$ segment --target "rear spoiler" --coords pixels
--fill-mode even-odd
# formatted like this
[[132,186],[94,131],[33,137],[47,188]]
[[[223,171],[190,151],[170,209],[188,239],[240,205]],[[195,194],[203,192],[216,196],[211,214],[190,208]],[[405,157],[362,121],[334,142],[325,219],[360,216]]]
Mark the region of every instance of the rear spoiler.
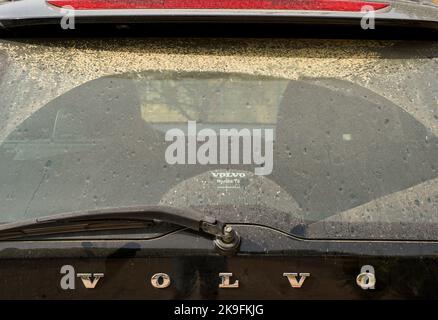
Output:
[[53,25],[61,25],[62,20],[73,16],[76,23],[81,24],[94,23],[180,23],[188,22],[193,23],[220,23],[224,22],[241,23],[267,23],[356,25],[360,27],[362,22],[371,17],[376,26],[383,25],[393,25],[425,28],[438,31],[438,5],[435,0],[427,0],[421,3],[411,1],[361,0],[0,0],[0,27],[7,29],[22,26]]

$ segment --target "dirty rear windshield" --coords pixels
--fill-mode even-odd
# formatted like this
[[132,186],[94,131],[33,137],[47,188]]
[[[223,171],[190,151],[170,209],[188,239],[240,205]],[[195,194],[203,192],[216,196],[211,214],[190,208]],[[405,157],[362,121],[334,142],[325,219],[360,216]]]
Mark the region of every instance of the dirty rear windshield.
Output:
[[70,40],[34,40],[0,40],[0,219],[3,223],[67,212],[113,207],[144,205],[162,205],[180,208],[195,208],[229,222],[262,224],[300,237],[324,239],[352,239],[437,240],[438,235],[438,47],[436,42],[345,40],[194,39]]

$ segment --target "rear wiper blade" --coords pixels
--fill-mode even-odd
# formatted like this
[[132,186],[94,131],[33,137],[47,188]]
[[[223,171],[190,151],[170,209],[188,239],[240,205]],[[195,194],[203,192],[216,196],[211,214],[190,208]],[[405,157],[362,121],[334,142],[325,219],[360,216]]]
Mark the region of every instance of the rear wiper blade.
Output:
[[237,251],[240,244],[240,237],[236,231],[231,227],[213,217],[208,216],[196,210],[188,208],[183,209],[163,206],[140,206],[136,207],[124,207],[108,208],[95,210],[63,213],[59,214],[0,225],[0,241],[18,239],[36,235],[41,236],[53,234],[56,229],[56,233],[60,233],[60,229],[67,233],[72,231],[90,231],[86,227],[82,230],[77,226],[82,223],[86,224],[98,222],[112,224],[119,222],[131,222],[138,223],[163,222],[172,224],[214,237],[214,241],[217,248],[222,252],[229,253]]

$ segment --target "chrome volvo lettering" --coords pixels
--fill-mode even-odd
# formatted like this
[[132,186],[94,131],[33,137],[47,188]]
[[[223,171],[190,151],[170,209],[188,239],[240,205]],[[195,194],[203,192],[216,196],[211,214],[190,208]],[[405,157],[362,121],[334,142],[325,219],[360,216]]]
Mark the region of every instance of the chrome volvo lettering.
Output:
[[169,287],[171,283],[171,280],[168,274],[162,273],[156,273],[158,274],[154,274],[151,278],[151,283],[154,288],[160,289],[164,289]]
[[221,278],[221,283],[219,284],[219,288],[239,288],[239,280],[235,280],[235,282],[231,284],[230,282],[230,278],[234,275],[231,273],[219,273],[219,277]]
[[[70,265],[63,265],[59,273],[63,274],[60,283],[60,285],[63,290],[75,290],[75,279],[79,278],[86,289],[95,289],[103,277],[104,279],[104,273],[75,273],[74,267]],[[357,284],[363,289],[374,289],[375,282],[374,268],[371,266],[364,266],[361,271],[356,280]],[[150,283],[154,289],[165,289],[170,287],[172,282],[170,275],[165,273],[160,272],[152,275],[150,279]],[[236,289],[240,287],[240,283],[238,279],[233,279],[233,273],[229,272],[222,272],[218,274],[220,279],[218,285],[219,289]],[[300,288],[305,284],[306,279],[310,277],[310,273],[303,272],[305,273],[283,273],[283,276],[287,278],[289,283],[292,288]]]
[[[301,288],[307,278],[310,277],[310,273],[284,273],[283,276],[286,277],[287,277],[292,288]],[[299,280],[298,278],[299,276]]]
[[95,274],[89,273],[79,273],[78,272],[77,277],[81,279],[83,284],[86,289],[94,289],[96,286],[100,279],[104,277],[104,274],[102,273],[93,273]]

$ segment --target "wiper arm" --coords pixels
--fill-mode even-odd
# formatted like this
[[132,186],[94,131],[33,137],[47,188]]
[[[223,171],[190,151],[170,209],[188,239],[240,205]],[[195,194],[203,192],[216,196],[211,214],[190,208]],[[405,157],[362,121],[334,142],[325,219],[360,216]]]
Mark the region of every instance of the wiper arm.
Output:
[[138,207],[122,207],[85,211],[64,213],[46,217],[38,218],[0,225],[0,240],[6,240],[17,239],[32,235],[48,235],[53,233],[54,227],[58,227],[56,232],[59,233],[59,227],[65,227],[65,232],[69,232],[69,226],[76,225],[79,223],[124,221],[141,222],[164,222],[174,224],[198,232],[215,237],[215,245],[221,252],[228,253],[234,253],[238,248],[240,244],[240,237],[236,231],[230,226],[212,217],[207,216],[197,210],[191,209],[180,209],[171,207],[159,206],[142,206]]

